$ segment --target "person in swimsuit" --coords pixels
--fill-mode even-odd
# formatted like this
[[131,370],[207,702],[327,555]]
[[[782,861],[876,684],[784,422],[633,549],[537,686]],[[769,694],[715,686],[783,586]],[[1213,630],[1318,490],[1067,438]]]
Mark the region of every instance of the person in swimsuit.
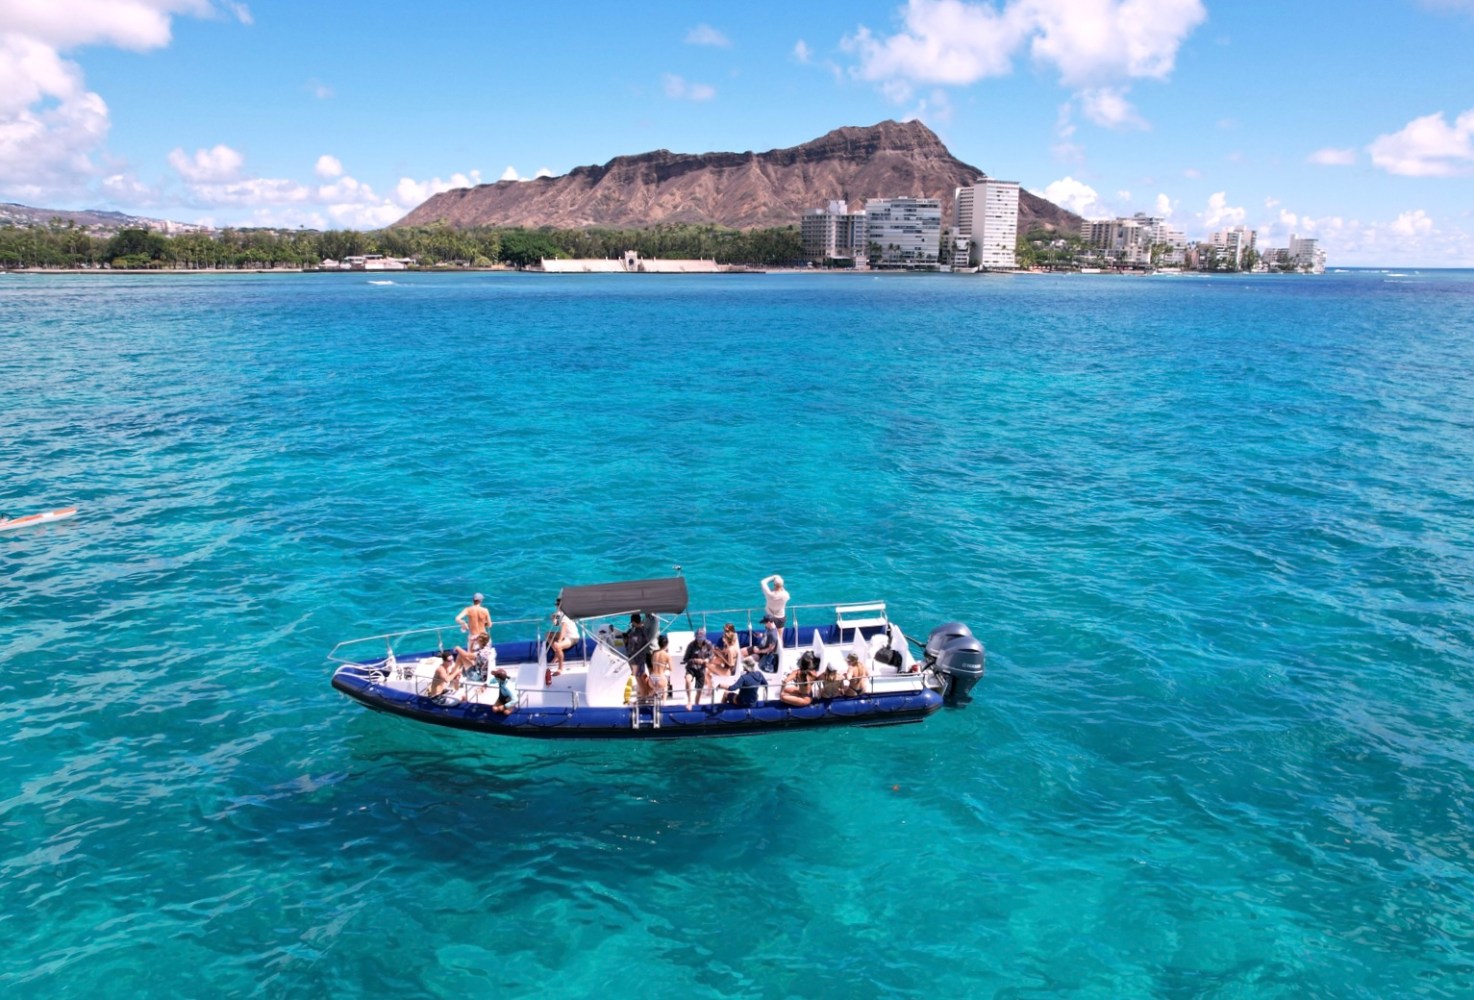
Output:
[[468,633],[468,645],[473,644],[475,639],[478,635],[485,635],[489,637],[491,624],[490,612],[482,605],[483,595],[479,592],[473,595],[472,604],[463,609],[457,616],[455,620],[462,630]]
[[560,607],[551,615],[555,629],[549,632],[547,638],[549,650],[554,657],[555,663],[548,668],[546,681],[561,673],[564,667],[564,653],[577,642],[577,627],[573,620]]
[[649,686],[653,697],[662,700],[669,696],[669,672],[670,668],[669,639],[667,635],[661,635],[657,641],[657,647],[651,655],[650,666]]
[[826,700],[841,696],[848,692],[847,685],[834,666],[830,664],[819,676],[815,686],[817,698]]
[[799,666],[786,678],[780,693],[780,699],[789,706],[803,707],[812,704],[814,684],[816,677],[810,666],[810,660],[800,660]]
[[452,650],[440,652],[441,662],[436,669],[431,683],[426,692],[426,696],[433,699],[445,694],[459,686],[460,681],[461,669],[455,661],[455,654]]
[[846,678],[848,693],[855,696],[859,696],[867,693],[869,686],[869,673],[861,662],[857,654],[851,653],[846,656],[848,667]]

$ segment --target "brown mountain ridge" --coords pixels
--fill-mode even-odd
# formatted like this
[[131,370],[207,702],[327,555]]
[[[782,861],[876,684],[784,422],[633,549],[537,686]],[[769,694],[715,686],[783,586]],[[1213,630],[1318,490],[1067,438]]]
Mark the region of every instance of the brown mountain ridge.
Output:
[[[984,176],[982,170],[956,159],[929,128],[919,121],[887,121],[868,127],[843,127],[799,146],[765,152],[680,154],[664,150],[618,157],[601,166],[581,166],[562,176],[523,181],[505,181],[437,193],[394,225],[403,226],[442,224],[457,228],[481,226],[552,227],[570,229],[597,227],[637,228],[664,223],[714,224],[739,229],[796,225],[803,213],[824,207],[830,200],[845,199],[853,212],[861,209],[867,198],[917,196],[941,198],[944,224],[950,224],[954,189]],[[1034,228],[1077,231],[1081,218],[1038,196],[1020,190],[1020,234]]]

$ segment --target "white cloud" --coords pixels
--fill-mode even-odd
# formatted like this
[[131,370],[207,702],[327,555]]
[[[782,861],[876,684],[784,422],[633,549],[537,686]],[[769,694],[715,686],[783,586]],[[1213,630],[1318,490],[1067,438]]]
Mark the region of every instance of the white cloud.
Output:
[[800,39],[795,44],[793,50],[794,57],[799,63],[806,64],[810,63],[812,56],[812,51],[810,47],[804,40]]
[[706,84],[689,82],[682,77],[674,74],[665,74],[662,79],[663,90],[666,96],[673,99],[682,99],[700,102],[710,100],[715,96],[715,89],[711,86]]
[[1082,113],[1095,124],[1117,130],[1144,130],[1149,127],[1125,98],[1126,88],[1122,87],[1085,88],[1079,94]]
[[240,180],[193,183],[187,186],[195,204],[210,206],[226,206],[249,207],[265,205],[299,204],[309,200],[313,193],[310,188],[290,179],[266,178],[248,178]]
[[953,109],[948,93],[940,89],[934,89],[927,97],[919,99],[913,108],[901,118],[905,121],[921,120],[935,124],[942,124],[952,121]]
[[1177,48],[1207,16],[1200,0],[1006,0],[999,6],[977,0],[909,0],[902,15],[903,29],[884,38],[863,26],[841,40],[842,48],[856,57],[855,76],[881,85],[893,99],[906,100],[913,85],[966,85],[1012,72],[1015,57],[1026,45],[1034,62],[1055,68],[1063,85],[1075,89],[1102,87],[1130,79],[1166,79],[1174,65]]
[[1307,162],[1320,165],[1337,166],[1346,166],[1353,165],[1356,160],[1356,153],[1354,149],[1348,148],[1322,148],[1310,154],[1307,158]]
[[92,158],[102,149],[110,128],[109,109],[101,95],[87,90],[80,67],[61,53],[81,45],[110,46],[142,51],[167,45],[171,39],[170,22],[175,14],[206,16],[212,11],[208,0],[54,0],[23,2],[0,2],[0,193],[33,201],[56,196],[78,195],[102,172]]
[[684,40],[687,44],[727,48],[731,46],[731,42],[723,32],[707,24],[703,23],[691,29],[686,35]]
[[324,154],[318,158],[314,169],[318,177],[325,179],[329,179],[341,176],[343,172],[342,164],[338,158],[329,154]]
[[[402,177],[395,188],[395,198],[398,203],[406,208],[416,207],[433,195],[451,189],[473,187],[482,183],[480,172],[473,170],[466,173],[457,172],[447,179],[436,177],[430,180],[421,182],[408,177]],[[504,174],[502,179],[521,179],[515,177],[509,178]],[[513,167],[507,169],[515,174]]]
[[1198,179],[1202,177],[1201,173],[1198,169],[1189,167],[1183,170],[1183,177],[1190,179]]
[[1412,211],[1403,211],[1388,227],[1391,232],[1399,236],[1412,237],[1430,235],[1435,229],[1433,221],[1422,209]]
[[1442,112],[1416,118],[1398,132],[1379,136],[1367,148],[1373,164],[1395,175],[1438,177],[1461,176],[1474,172],[1474,108],[1459,114],[1452,127],[1447,123]]
[[332,98],[335,93],[332,87],[315,78],[308,80],[305,86],[309,93],[320,100],[324,100]]
[[1041,193],[1045,199],[1061,207],[1087,218],[1098,218],[1106,214],[1096,191],[1087,185],[1067,176],[1048,184]]
[[1227,205],[1226,192],[1217,192],[1210,196],[1206,210],[1198,215],[1204,229],[1210,230],[1243,224],[1247,214],[1244,208]]
[[1156,197],[1154,206],[1156,215],[1164,219],[1170,218],[1176,206],[1170,197],[1164,193],[1159,193]]
[[1276,207],[1281,203],[1279,199],[1270,196],[1265,198],[1264,204],[1267,209],[1272,209]]
[[191,158],[178,146],[167,155],[168,163],[187,181],[198,183],[216,183],[234,180],[239,175],[239,170],[244,161],[240,153],[223,144],[218,144],[210,149],[198,149]]

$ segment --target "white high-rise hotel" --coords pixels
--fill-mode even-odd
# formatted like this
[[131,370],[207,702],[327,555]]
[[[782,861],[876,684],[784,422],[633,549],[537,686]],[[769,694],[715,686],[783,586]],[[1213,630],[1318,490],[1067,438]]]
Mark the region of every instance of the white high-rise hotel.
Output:
[[953,230],[953,267],[959,269],[977,266],[983,269],[1016,269],[1019,184],[1015,182],[1001,181],[983,176],[974,185],[957,188],[955,192],[956,220]]

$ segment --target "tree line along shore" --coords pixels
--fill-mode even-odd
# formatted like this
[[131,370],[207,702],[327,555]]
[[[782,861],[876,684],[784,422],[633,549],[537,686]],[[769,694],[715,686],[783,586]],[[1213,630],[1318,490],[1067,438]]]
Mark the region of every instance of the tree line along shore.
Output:
[[585,230],[504,228],[397,227],[371,231],[231,229],[170,235],[144,228],[126,228],[114,233],[96,233],[69,223],[53,223],[48,226],[0,226],[0,269],[41,268],[53,269],[210,270],[317,267],[323,261],[372,254],[416,260],[421,267],[529,267],[546,258],[615,258],[630,250],[652,259],[712,259],[721,264],[785,267],[804,258],[797,227],[740,231],[712,225],[665,224],[643,229],[590,228]]

